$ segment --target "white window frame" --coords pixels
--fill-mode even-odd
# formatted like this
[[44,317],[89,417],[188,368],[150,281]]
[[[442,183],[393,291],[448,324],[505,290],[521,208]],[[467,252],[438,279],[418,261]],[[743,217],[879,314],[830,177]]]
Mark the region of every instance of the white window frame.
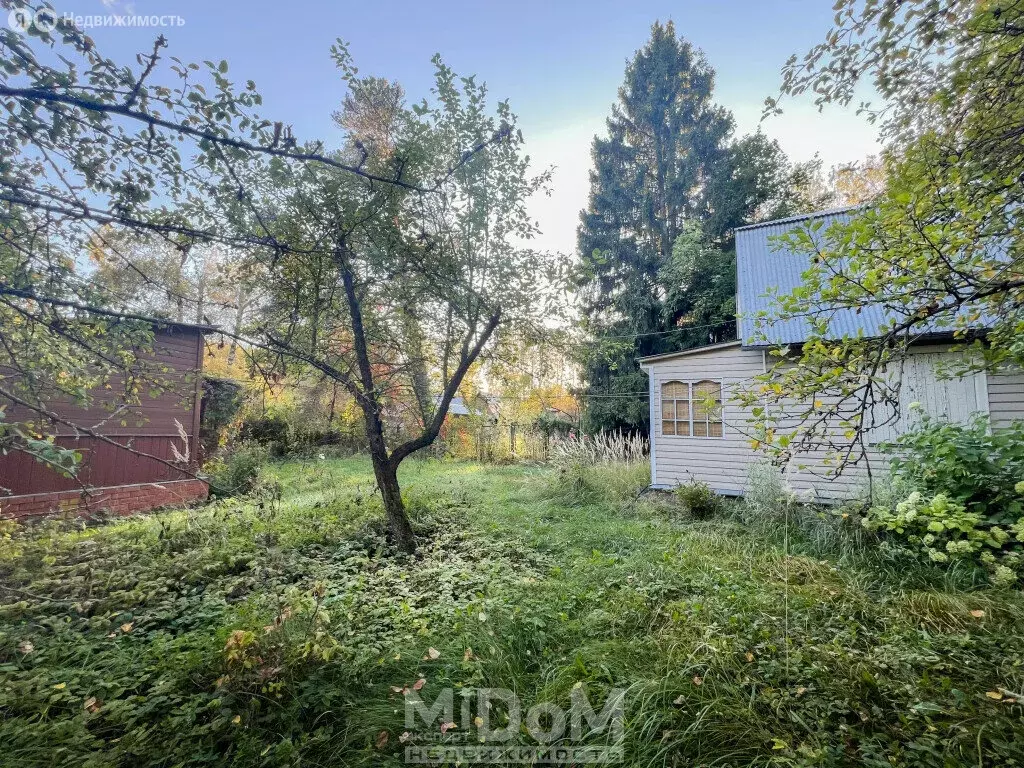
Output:
[[[704,378],[697,380],[688,380],[672,377],[659,382],[658,397],[659,408],[658,435],[669,438],[695,439],[702,440],[720,440],[725,438],[727,422],[725,416],[725,384],[724,380]],[[718,384],[720,388],[720,402],[722,434],[717,436],[709,435],[694,435],[694,385],[705,382]],[[687,386],[687,393],[689,434],[684,435],[664,433],[664,406],[665,398],[663,393],[665,386],[673,383],[683,384]],[[710,420],[705,418],[708,433],[710,431]],[[683,421],[676,417],[670,420],[676,423]],[[672,398],[674,402],[679,402],[679,398]]]

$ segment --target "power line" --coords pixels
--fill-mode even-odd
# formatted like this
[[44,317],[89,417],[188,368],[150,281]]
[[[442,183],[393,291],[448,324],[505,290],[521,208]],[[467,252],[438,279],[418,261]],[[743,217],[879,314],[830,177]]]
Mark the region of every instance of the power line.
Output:
[[612,335],[603,335],[593,339],[585,340],[585,343],[595,343],[610,339],[630,339],[651,336],[657,336],[670,334],[684,331],[699,330],[714,328],[718,328],[728,323],[712,323],[703,325],[679,327],[670,330],[630,334]]

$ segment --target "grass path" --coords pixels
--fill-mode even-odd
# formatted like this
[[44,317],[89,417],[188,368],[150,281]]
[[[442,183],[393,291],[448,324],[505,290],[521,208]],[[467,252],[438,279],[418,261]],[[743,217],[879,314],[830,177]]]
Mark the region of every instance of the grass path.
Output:
[[400,475],[422,541],[418,558],[406,561],[387,554],[368,463],[352,460],[287,463],[274,470],[284,489],[281,502],[240,500],[82,531],[18,532],[0,545],[0,581],[46,601],[0,593],[0,765],[158,765],[313,766],[402,764],[403,692],[422,679],[420,694],[430,702],[444,689],[505,688],[517,692],[526,707],[545,700],[567,707],[573,687],[582,683],[595,703],[611,688],[627,688],[627,720],[622,745],[627,765],[1024,765],[1024,714],[1008,693],[1024,688],[1024,606],[1018,593],[958,589],[952,578],[824,545],[794,530],[793,557],[783,555],[778,532],[725,519],[700,523],[677,519],[675,509],[662,501],[573,496],[548,469],[408,462]]

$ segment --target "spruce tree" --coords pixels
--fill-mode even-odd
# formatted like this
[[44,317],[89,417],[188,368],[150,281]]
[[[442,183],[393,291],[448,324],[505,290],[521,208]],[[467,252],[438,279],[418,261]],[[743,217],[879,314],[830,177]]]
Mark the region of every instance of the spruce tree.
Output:
[[807,193],[807,174],[820,173],[820,163],[792,166],[776,142],[759,133],[732,141],[733,116],[712,101],[714,72],[701,53],[677,35],[671,22],[653,25],[650,41],[631,60],[607,125],[608,138],[594,137],[590,200],[578,230],[579,278],[583,327],[589,338],[581,356],[587,383],[585,425],[588,429],[646,431],[648,421],[647,380],[635,358],[735,338],[735,259],[733,230],[739,225],[810,210],[820,204]]
[[587,419],[589,427],[640,429],[647,421],[647,400],[628,397],[628,393],[647,391],[647,379],[634,362],[637,356],[681,347],[691,331],[667,331],[663,308],[665,293],[657,277],[671,256],[673,244],[687,220],[700,219],[707,209],[706,188],[727,156],[727,141],[732,130],[732,115],[712,102],[714,73],[700,52],[676,34],[672,23],[653,25],[651,38],[627,66],[624,82],[607,123],[608,138],[594,138],[590,201],[578,231],[584,327],[593,338],[584,359],[589,388]]

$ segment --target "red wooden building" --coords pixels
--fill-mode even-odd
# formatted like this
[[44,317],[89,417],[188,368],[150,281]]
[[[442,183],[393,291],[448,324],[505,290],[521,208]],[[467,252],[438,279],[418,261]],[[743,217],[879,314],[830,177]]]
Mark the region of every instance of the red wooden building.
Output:
[[[207,326],[160,321],[154,328],[152,349],[139,352],[140,370],[159,371],[159,387],[143,386],[137,402],[124,397],[124,388],[116,385],[94,392],[87,408],[54,397],[45,407],[63,421],[46,425],[46,434],[56,434],[56,444],[82,452],[82,461],[75,478],[68,478],[26,453],[14,452],[0,456],[0,518],[19,518],[71,511],[87,514],[101,512],[124,514],[206,499],[209,486],[192,475],[198,467],[204,333],[215,329]],[[0,406],[7,405],[7,421],[40,420],[39,416],[0,397]],[[94,435],[83,434],[76,426],[89,430]]]

